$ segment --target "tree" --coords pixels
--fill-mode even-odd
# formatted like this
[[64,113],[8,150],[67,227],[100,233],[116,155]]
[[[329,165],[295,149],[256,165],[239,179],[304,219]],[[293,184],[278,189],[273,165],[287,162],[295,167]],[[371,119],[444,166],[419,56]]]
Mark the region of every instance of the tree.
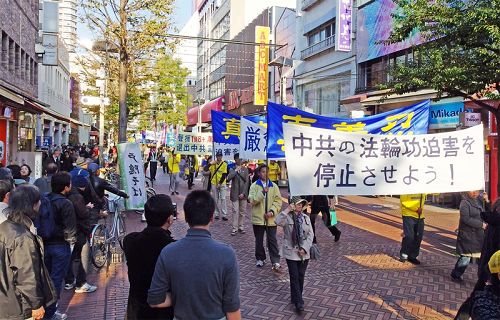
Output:
[[119,142],[126,142],[127,123],[129,111],[127,107],[128,95],[130,89],[129,78],[134,71],[134,64],[139,64],[143,61],[153,59],[158,51],[171,45],[165,36],[171,26],[171,16],[174,0],[86,0],[81,3],[83,18],[87,21],[89,28],[95,33],[97,40],[103,41],[105,48],[117,54],[118,80],[117,86],[119,113],[119,131],[118,138]]
[[[396,4],[398,9],[392,14],[393,22],[393,29],[388,39],[381,39],[384,44],[397,43],[408,39],[418,32],[424,43],[414,48],[414,60],[404,64],[394,66],[390,72],[392,79],[385,87],[390,88],[389,93],[406,93],[425,88],[430,88],[436,90],[439,98],[444,94],[462,97],[473,101],[483,109],[493,113],[500,126],[500,113],[499,100],[493,106],[484,102],[481,98],[486,97],[496,100],[500,99],[500,67],[500,0],[391,0]],[[500,184],[496,187],[500,194]]]

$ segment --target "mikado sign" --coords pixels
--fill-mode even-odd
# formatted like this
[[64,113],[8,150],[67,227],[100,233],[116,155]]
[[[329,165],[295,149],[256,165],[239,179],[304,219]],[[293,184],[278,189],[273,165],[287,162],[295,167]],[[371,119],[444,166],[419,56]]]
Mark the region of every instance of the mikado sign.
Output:
[[456,192],[484,189],[484,168],[483,129],[480,125],[467,129],[453,132],[408,136],[361,134],[301,126],[284,123],[285,150],[291,195],[375,195]]

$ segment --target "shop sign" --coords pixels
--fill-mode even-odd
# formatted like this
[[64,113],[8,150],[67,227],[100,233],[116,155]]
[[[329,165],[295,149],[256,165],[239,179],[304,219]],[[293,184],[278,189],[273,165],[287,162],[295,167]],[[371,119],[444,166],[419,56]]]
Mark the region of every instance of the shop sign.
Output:
[[268,98],[268,74],[269,52],[269,46],[270,28],[263,26],[255,26],[255,42],[261,44],[255,48],[255,62],[254,85],[254,105],[266,105]]
[[254,95],[254,91],[253,86],[251,86],[244,89],[233,90],[229,91],[228,97],[228,101],[227,110],[233,110],[238,108],[242,105],[252,103],[253,101]]
[[450,102],[448,103],[431,104],[430,108],[429,125],[429,129],[456,128],[459,124],[459,117],[460,113],[464,112],[464,102]]
[[338,0],[337,13],[337,17],[338,21],[336,29],[336,51],[343,51],[347,52],[351,51],[351,41],[352,19],[352,0]]
[[57,66],[58,64],[58,35],[56,34],[51,34],[45,33],[42,37],[42,44],[45,50],[43,56],[42,63],[43,65],[52,66]]
[[466,127],[470,127],[481,124],[481,113],[464,112],[460,114],[460,125]]
[[2,141],[0,141],[0,160],[1,162],[4,158],[4,142]]
[[12,112],[11,108],[7,107],[5,107],[4,110],[4,117],[7,118],[11,118],[12,114]]

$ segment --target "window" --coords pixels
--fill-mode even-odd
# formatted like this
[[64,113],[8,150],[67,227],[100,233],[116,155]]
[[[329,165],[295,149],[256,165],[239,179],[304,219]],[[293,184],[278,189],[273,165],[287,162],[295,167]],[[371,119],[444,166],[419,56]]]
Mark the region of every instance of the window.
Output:
[[315,29],[315,30],[311,31],[307,36],[308,44],[308,46],[311,46],[324,40],[334,35],[335,33],[335,21],[333,20],[327,23],[327,24]]
[[9,38],[5,32],[2,32],[1,35],[1,62],[3,66],[3,67],[7,67],[8,63],[9,42]]
[[8,67],[10,72],[14,72],[15,51],[15,42],[11,39],[9,37],[9,43],[8,62]]

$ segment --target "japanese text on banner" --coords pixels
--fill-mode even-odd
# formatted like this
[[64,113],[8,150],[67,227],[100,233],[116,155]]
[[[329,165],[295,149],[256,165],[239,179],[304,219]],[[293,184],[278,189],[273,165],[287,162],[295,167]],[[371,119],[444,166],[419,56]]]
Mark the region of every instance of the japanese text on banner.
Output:
[[126,200],[126,210],[143,210],[146,201],[145,180],[144,168],[139,144],[135,143],[122,143],[118,145],[118,154],[121,182],[121,183],[125,191],[130,197]]
[[262,160],[266,159],[267,143],[267,124],[260,124],[253,122],[249,120],[245,117],[241,117],[241,129],[239,151],[241,159],[247,159]]
[[179,154],[190,155],[211,155],[213,151],[212,149],[213,147],[212,142],[213,144],[212,133],[201,133],[183,132],[179,132],[177,136],[177,140],[175,148],[175,153]]
[[379,135],[352,133],[287,124],[283,124],[285,141],[286,157],[291,195],[374,195],[457,192],[484,189],[484,167],[483,130],[481,125],[460,131],[444,133],[413,136]]

